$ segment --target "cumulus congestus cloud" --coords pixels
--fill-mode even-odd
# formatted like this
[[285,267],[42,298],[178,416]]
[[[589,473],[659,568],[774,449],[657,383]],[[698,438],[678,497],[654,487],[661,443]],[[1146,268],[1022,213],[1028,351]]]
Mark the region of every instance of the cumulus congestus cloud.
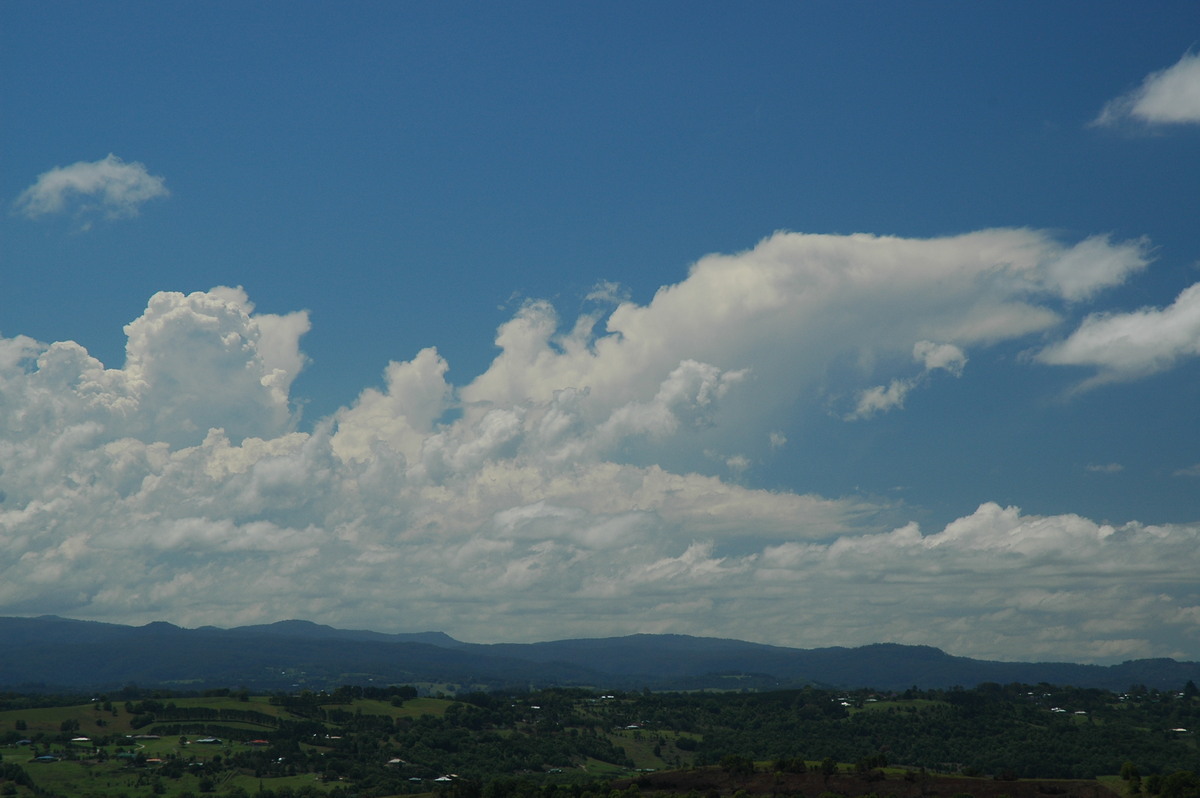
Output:
[[1092,239],[1068,246],[1037,230],[992,230],[936,240],[778,233],[745,253],[703,257],[682,282],[662,288],[645,306],[624,299],[608,314],[562,323],[549,303],[531,301],[497,331],[500,353],[487,370],[462,386],[447,382],[448,364],[434,348],[386,366],[382,386],[364,389],[353,403],[300,432],[289,388],[305,363],[299,342],[309,326],[307,314],[261,315],[241,289],[158,294],[127,328],[126,362],[106,368],[77,343],[0,338],[0,612],[223,625],[296,617],[389,629],[440,628],[469,640],[528,639],[661,631],[737,636],[804,646],[890,641],[940,644],[961,653],[1003,658],[1014,640],[1039,640],[1024,656],[1109,658],[1150,651],[1168,655],[1200,630],[1200,600],[1188,567],[1200,533],[1198,526],[1103,525],[1075,516],[1034,517],[989,502],[940,531],[884,522],[899,510],[867,501],[750,487],[696,471],[696,462],[746,463],[784,444],[781,421],[797,407],[824,412],[830,362],[858,363],[847,397],[919,368],[963,376],[970,350],[1057,328],[1064,308],[1121,281],[1146,265],[1146,244]]

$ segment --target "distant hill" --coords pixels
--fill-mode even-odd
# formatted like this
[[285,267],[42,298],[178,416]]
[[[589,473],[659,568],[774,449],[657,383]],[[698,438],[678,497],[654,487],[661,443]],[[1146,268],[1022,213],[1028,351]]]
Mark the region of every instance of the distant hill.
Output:
[[808,685],[892,689],[973,686],[983,682],[1072,685],[1120,690],[1136,684],[1162,689],[1180,689],[1188,680],[1200,681],[1200,663],[1160,659],[1135,660],[1112,666],[984,661],[952,656],[934,647],[879,644],[855,648],[794,649],[731,640],[673,635],[644,635],[525,644],[469,644],[440,633],[394,634],[340,629],[297,620],[228,629],[209,627],[187,629],[161,622],[136,627],[43,616],[36,618],[0,618],[0,690],[109,690],[129,684],[185,690],[243,686],[258,690],[328,689],[345,684],[437,684],[452,690],[576,686],[600,689],[776,689]]

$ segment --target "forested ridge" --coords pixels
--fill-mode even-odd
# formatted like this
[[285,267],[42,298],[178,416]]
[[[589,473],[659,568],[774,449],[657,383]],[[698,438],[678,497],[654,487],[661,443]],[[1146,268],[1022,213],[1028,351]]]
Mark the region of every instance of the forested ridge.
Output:
[[48,617],[0,619],[0,688],[26,692],[113,691],[132,681],[145,687],[205,689],[239,684],[261,693],[283,690],[333,690],[344,684],[454,683],[453,691],[578,687],[666,691],[795,689],[810,685],[851,688],[867,684],[882,689],[970,687],[986,682],[1067,684],[1117,690],[1136,683],[1167,690],[1200,678],[1200,663],[1160,658],[1133,660],[1108,666],[1055,662],[984,661],[953,655],[929,646],[882,643],[853,648],[796,649],[734,640],[661,634],[524,643],[470,644],[439,633],[393,634],[337,629],[298,620],[249,627],[184,629],[161,621],[135,627]]
[[[1179,798],[1200,797],[1200,757],[1195,730],[1200,726],[1200,691],[1190,681],[1177,691],[1133,687],[1124,692],[1046,685],[986,684],[970,689],[885,691],[804,689],[765,692],[605,693],[574,689],[419,696],[414,686],[344,687],[334,691],[251,695],[245,690],[214,690],[200,695],[134,688],[93,697],[0,694],[0,796],[53,795],[88,798],[221,795],[284,798],[320,793],[342,798],[440,792],[455,798],[501,798],[534,794],[542,798],[609,798],[613,791],[697,793],[695,797],[758,791],[810,798],[869,795],[879,798],[961,794],[1022,796],[1026,780],[1104,778],[1118,793]],[[974,779],[972,790],[942,788],[936,778]],[[1100,794],[1065,790],[1089,798]]]

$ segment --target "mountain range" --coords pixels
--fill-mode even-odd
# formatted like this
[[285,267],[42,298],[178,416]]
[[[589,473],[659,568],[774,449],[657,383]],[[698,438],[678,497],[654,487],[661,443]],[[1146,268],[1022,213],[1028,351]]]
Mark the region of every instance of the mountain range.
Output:
[[977,685],[982,682],[1069,685],[1121,690],[1137,684],[1160,689],[1180,689],[1190,680],[1200,682],[1200,663],[1161,658],[1134,660],[1108,666],[1053,662],[1000,662],[957,657],[932,647],[884,643],[852,648],[797,649],[734,640],[659,634],[532,643],[471,644],[438,632],[395,634],[340,629],[299,620],[225,629],[210,627],[187,629],[163,622],[132,626],[42,616],[34,618],[0,617],[0,690],[109,690],[131,685],[188,690],[228,687],[282,691],[331,689],[344,684],[377,685],[410,684],[448,691],[575,686],[604,690],[781,689],[808,685],[893,690]]

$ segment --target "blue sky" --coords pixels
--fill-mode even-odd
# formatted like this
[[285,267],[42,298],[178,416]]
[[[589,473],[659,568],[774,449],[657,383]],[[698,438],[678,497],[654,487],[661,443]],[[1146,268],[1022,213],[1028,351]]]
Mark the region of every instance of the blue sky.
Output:
[[0,614],[229,625],[294,617],[381,630],[441,629],[467,640],[524,640],[662,631],[737,637],[805,647],[897,640],[973,656],[1111,661],[1142,656],[1200,657],[1200,589],[1192,565],[1200,535],[1200,288],[1196,187],[1200,182],[1200,19],[1188,3],[929,3],[283,4],[9,2],[0,7],[0,413]]

